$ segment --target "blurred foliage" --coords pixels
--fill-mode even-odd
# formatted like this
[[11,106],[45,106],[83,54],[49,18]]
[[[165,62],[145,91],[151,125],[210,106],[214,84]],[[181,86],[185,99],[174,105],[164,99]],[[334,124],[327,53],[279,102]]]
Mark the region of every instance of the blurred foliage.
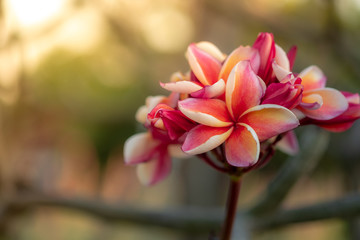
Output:
[[[111,64],[116,61],[107,59],[104,52],[90,56],[73,56],[70,52],[56,51],[43,63],[31,77],[31,85],[29,89],[30,100],[35,106],[47,109],[56,109],[67,114],[78,128],[83,129],[83,132],[91,139],[98,154],[99,160],[103,166],[109,157],[110,152],[124,142],[128,136],[132,134],[135,130],[130,126],[134,125],[134,115],[136,110],[139,105],[143,104],[143,97],[135,98],[132,96],[146,96],[141,85],[141,77],[123,75],[116,66]],[[120,85],[119,82],[129,82]],[[125,78],[133,78],[133,80],[128,80]]]

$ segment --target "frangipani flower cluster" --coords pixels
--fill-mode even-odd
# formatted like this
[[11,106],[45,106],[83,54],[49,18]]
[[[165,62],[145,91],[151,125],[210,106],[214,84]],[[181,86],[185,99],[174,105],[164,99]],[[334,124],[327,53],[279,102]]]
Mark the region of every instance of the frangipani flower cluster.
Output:
[[[335,89],[326,87],[326,75],[317,67],[312,65],[299,73],[291,72],[296,54],[296,47],[291,48],[288,53],[275,43],[272,33],[260,33],[252,46],[240,46],[228,55],[221,52],[216,46],[209,42],[191,43],[186,52],[186,57],[189,64],[189,73],[174,73],[169,82],[159,84],[170,92],[169,96],[148,97],[145,105],[138,110],[136,117],[149,131],[136,134],[126,141],[124,149],[124,159],[127,164],[137,165],[137,173],[142,183],[152,185],[166,177],[171,170],[171,157],[188,157],[196,155],[204,159],[213,166],[230,174],[240,174],[263,165],[276,144],[287,153],[297,152],[297,143],[295,135],[290,131],[304,124],[315,124],[330,131],[339,132],[350,128],[356,119],[360,118],[360,98],[358,93],[341,92]],[[217,163],[206,156],[210,151],[216,156]]]

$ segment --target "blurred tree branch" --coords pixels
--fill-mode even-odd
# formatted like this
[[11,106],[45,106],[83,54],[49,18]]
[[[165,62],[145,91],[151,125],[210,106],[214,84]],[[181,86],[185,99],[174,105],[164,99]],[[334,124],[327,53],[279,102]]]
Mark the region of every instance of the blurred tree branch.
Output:
[[336,200],[314,204],[314,205],[288,210],[280,210],[269,216],[262,217],[256,218],[256,221],[254,221],[254,229],[259,230],[272,229],[285,226],[290,224],[306,222],[311,221],[329,219],[334,218],[338,218],[343,219],[360,215],[360,194],[356,194],[352,195],[349,195],[343,198]]
[[96,200],[74,198],[70,198],[55,196],[49,196],[38,194],[29,194],[25,193],[15,197],[2,206],[0,217],[0,222],[5,221],[9,217],[37,207],[48,206],[72,209],[72,210],[81,211],[109,221],[122,221],[151,226],[156,226],[191,232],[202,232],[218,228],[222,221],[222,209],[211,209],[187,208],[169,209],[151,210],[144,208],[136,208],[119,204],[109,204]]
[[[1,210],[0,221],[3,222],[10,216],[15,216],[25,211],[32,210],[38,207],[48,206],[66,208],[87,213],[109,221],[129,222],[131,223],[169,228],[175,230],[197,233],[202,232],[206,232],[210,230],[219,229],[222,222],[222,209],[212,208],[186,208],[151,210],[144,208],[136,208],[123,205],[106,204],[97,200],[67,198],[55,196],[49,196],[34,194],[21,194],[2,206]],[[360,215],[360,194],[354,194],[343,198],[294,209],[282,210],[277,211],[270,215],[258,217],[244,214],[246,211],[238,212],[238,218],[249,217],[250,229],[259,231],[282,227],[291,224],[334,218],[341,219]]]

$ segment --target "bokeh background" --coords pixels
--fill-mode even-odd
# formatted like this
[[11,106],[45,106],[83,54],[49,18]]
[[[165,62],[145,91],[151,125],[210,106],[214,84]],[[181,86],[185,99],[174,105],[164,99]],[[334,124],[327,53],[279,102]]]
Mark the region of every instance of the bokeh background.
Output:
[[[148,95],[168,94],[158,85],[159,81],[167,82],[174,71],[187,71],[188,67],[184,54],[188,43],[204,40],[213,42],[226,54],[240,45],[251,45],[259,32],[273,32],[277,43],[285,49],[297,44],[299,52],[293,70],[298,72],[310,65],[318,65],[328,76],[328,86],[353,92],[360,92],[360,0],[245,0],[241,1],[189,0],[99,0],[95,1],[75,0],[0,0],[0,203],[1,213],[6,202],[23,191],[31,191],[49,195],[91,199],[113,204],[137,206],[152,209],[181,206],[217,207],[225,205],[226,179],[196,159],[174,161],[171,177],[153,187],[144,187],[139,184],[133,167],[124,165],[122,159],[123,142],[131,135],[144,129],[134,121],[135,112]],[[61,208],[36,206],[33,210],[14,214],[0,214],[0,239],[38,240],[89,239],[196,239],[186,234],[142,225],[105,221],[81,212]],[[300,179],[284,203],[287,207],[304,205],[337,198],[347,193],[358,191],[360,180],[359,170],[360,150],[359,146],[360,126],[359,122],[345,133],[332,134],[326,153],[312,171]],[[255,239],[359,239],[355,219],[346,221],[332,220],[295,225],[255,235]],[[247,206],[261,193],[286,159],[285,154],[277,153],[273,161],[262,170],[251,173],[245,179],[240,205]],[[207,239],[205,234],[197,239]]]

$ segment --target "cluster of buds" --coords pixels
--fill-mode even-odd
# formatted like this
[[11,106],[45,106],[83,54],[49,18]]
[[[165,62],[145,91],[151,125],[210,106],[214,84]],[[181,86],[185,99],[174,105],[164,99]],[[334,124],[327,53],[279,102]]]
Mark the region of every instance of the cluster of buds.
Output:
[[[287,153],[295,153],[298,147],[296,138],[292,130],[302,125],[313,124],[330,131],[340,132],[350,128],[356,119],[360,118],[360,99],[359,95],[326,87],[326,75],[317,67],[312,65],[299,73],[291,72],[296,54],[296,47],[291,48],[287,53],[275,43],[272,33],[260,33],[252,46],[240,46],[227,56],[210,42],[191,43],[185,54],[191,70],[187,74],[174,73],[169,83],[159,83],[165,89],[171,92],[169,96],[155,96],[146,98],[146,105],[141,107],[136,114],[137,120],[147,128],[148,132],[135,134],[126,141],[124,148],[124,159],[127,164],[137,165],[137,172],[141,182],[146,185],[152,185],[166,177],[171,169],[171,157],[188,157],[196,155],[204,159],[212,166],[234,175],[243,173],[263,165],[273,148],[276,144]],[[206,154],[211,151],[218,161],[217,166]]]

